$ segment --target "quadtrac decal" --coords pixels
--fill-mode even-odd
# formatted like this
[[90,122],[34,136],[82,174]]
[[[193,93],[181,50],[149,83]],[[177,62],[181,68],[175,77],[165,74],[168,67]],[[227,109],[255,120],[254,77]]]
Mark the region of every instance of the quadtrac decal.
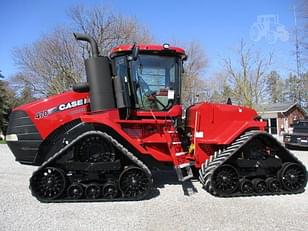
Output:
[[41,119],[50,115],[57,112],[61,111],[65,111],[70,109],[79,107],[90,103],[90,99],[88,98],[84,98],[82,99],[76,100],[66,103],[64,103],[46,110],[38,112],[35,115],[35,119]]

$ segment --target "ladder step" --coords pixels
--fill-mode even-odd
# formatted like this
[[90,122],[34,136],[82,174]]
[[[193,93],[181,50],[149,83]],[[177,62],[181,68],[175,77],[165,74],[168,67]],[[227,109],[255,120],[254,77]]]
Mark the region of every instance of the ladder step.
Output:
[[178,152],[174,155],[179,156],[181,156],[187,154],[187,152]]
[[167,131],[167,133],[173,134],[178,133],[178,131]]
[[182,164],[181,164],[177,167],[181,169],[188,167],[192,166],[191,165],[190,163],[184,163]]
[[182,182],[190,179],[194,177],[193,174],[191,167],[191,163],[186,163],[182,164],[176,167],[175,168],[178,179],[178,180]]
[[183,179],[179,181],[183,181],[182,182],[193,178],[195,176],[191,175],[188,175],[188,176],[181,178]]

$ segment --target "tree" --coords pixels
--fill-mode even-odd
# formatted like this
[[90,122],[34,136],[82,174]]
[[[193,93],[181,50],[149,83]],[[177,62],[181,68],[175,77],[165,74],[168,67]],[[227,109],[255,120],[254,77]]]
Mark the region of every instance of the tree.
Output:
[[263,56],[257,51],[252,49],[252,47],[248,46],[245,42],[241,41],[239,49],[235,55],[235,59],[228,57],[223,59],[224,69],[226,75],[228,79],[233,90],[233,97],[236,101],[239,104],[251,107],[258,105],[264,98],[266,87],[266,77],[268,73],[268,69],[272,62],[272,53],[267,56]]
[[90,51],[87,43],[78,43],[73,37],[73,32],[83,32],[93,37],[98,43],[99,49],[102,55],[107,55],[110,51],[111,47],[124,43],[142,42],[146,42],[150,41],[151,37],[144,27],[139,24],[136,20],[120,15],[116,15],[110,10],[103,8],[95,7],[90,9],[86,9],[81,6],[77,6],[69,10],[72,24],[70,27],[58,27],[52,32],[47,34],[31,45],[16,49],[13,55],[22,75],[19,79],[21,84],[28,84],[38,96],[44,96],[61,93],[83,79],[85,75],[83,62]]
[[266,85],[267,85],[266,87],[267,93],[269,97],[269,101],[272,103],[276,103],[284,101],[283,100],[283,82],[281,79],[279,74],[275,71],[271,71],[267,78]]
[[205,81],[201,77],[202,73],[207,65],[207,59],[204,51],[201,47],[197,42],[191,42],[187,48],[186,51],[188,59],[184,64],[184,69],[185,71],[182,82],[182,102],[185,108],[199,101],[204,100],[205,96]]
[[8,121],[9,114],[11,109],[13,106],[13,102],[14,97],[11,96],[13,96],[13,92],[8,88],[8,83],[2,79],[4,79],[4,77],[0,72],[0,131],[1,131],[5,134],[6,132]]
[[[104,7],[95,7],[88,9],[81,5],[77,5],[69,9],[69,15],[73,23],[71,30],[81,32],[87,34],[91,36],[97,41],[99,50],[102,55],[108,55],[111,49],[116,46],[120,44],[133,44],[134,42],[139,43],[149,43],[153,41],[152,35],[148,31],[146,27],[142,25],[135,19],[119,14],[115,14],[111,9]],[[87,50],[89,55],[90,49],[88,43],[80,45]]]
[[229,98],[233,98],[233,91],[229,83],[228,84],[228,79],[225,73],[224,72],[220,72],[220,73],[215,74],[213,78],[207,83],[208,87],[207,89],[208,91],[208,95],[209,99],[211,102],[226,103],[228,99]]

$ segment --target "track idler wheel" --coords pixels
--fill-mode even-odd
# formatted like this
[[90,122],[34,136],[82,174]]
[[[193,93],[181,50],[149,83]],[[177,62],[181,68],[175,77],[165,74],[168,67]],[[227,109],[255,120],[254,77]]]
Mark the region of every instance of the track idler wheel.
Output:
[[53,167],[46,167],[33,175],[30,180],[30,187],[34,196],[35,196],[40,200],[52,200],[57,198],[62,195],[62,194],[65,189],[66,185],[66,181],[64,173],[61,169]]
[[213,173],[212,180],[212,184],[215,191],[217,193],[221,195],[226,195],[231,194],[236,191],[239,185],[239,175],[236,169],[231,165],[229,165],[225,164],[220,167]]
[[275,192],[279,192],[281,187],[279,180],[273,177],[268,177],[270,178],[267,178],[265,182],[266,182],[267,188],[269,191],[274,193]]
[[152,180],[150,176],[144,171],[141,168],[137,167],[127,167],[121,174],[119,178],[119,186],[122,193],[125,198],[138,199],[143,199],[148,193],[152,185]]
[[252,182],[254,190],[257,193],[262,193],[266,192],[267,188],[266,182],[262,179],[258,178],[254,179],[253,178]]
[[94,183],[87,185],[86,190],[85,188],[85,192],[86,198],[91,199],[96,199],[100,197],[101,195],[101,190],[99,185]]
[[279,172],[279,179],[284,189],[291,192],[295,192],[298,191],[303,190],[306,184],[307,178],[307,174],[305,168],[304,168],[298,164],[288,162],[283,164],[281,169]]
[[83,186],[81,184],[77,183],[74,183],[70,185],[67,190],[67,194],[69,198],[75,199],[79,199],[83,196],[84,192]]
[[242,179],[240,182],[240,191],[243,193],[248,194],[253,192],[253,185],[251,181],[247,179]]

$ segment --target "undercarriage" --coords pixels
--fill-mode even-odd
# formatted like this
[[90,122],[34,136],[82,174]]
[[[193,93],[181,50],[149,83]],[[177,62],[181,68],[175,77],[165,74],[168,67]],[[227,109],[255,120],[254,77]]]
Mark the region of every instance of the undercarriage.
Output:
[[273,195],[286,194],[293,194],[303,192],[307,182],[307,173],[304,165],[275,139],[270,135],[266,133],[255,131],[251,131],[244,134],[223,150],[219,150],[204,163],[199,171],[199,178],[205,190],[213,195],[222,197],[245,196]]
[[151,190],[153,181],[151,173],[148,168],[129,151],[108,134],[98,131],[88,131],[74,139],[45,162],[38,170],[34,172],[30,180],[30,189],[35,197],[42,202],[62,202],[85,201],[108,201],[131,200],[140,200],[145,198]]

